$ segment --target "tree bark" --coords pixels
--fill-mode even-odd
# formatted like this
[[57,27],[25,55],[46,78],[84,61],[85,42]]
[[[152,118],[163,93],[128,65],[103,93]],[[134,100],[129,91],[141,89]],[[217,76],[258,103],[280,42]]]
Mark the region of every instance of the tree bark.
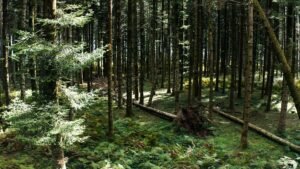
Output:
[[168,57],[167,62],[168,76],[167,93],[171,93],[171,3],[170,1],[172,0],[168,0],[168,32],[167,30],[168,34],[168,40],[167,57]]
[[179,34],[179,23],[178,25],[179,17],[178,11],[179,9],[179,2],[175,1],[174,3],[173,1],[173,37],[173,51],[174,51],[173,55],[174,61],[173,59],[174,73],[174,79],[173,84],[175,100],[175,112],[178,112],[180,107],[179,104],[179,76],[178,78],[179,72]]
[[[277,128],[277,132],[282,135],[286,134],[285,133],[286,127],[286,120],[288,104],[289,96],[289,92],[287,84],[285,78],[283,78],[282,86],[282,90],[281,101],[282,99],[281,105],[281,109]],[[293,4],[289,3],[288,6],[287,16],[286,33],[286,40],[285,40],[287,44],[286,53],[287,59],[290,65],[291,65],[292,58],[293,52],[293,33],[292,33],[294,28],[293,25]]]
[[228,40],[227,37],[228,39],[227,33],[228,35],[227,20],[227,2],[225,2],[224,13],[224,31],[222,45],[222,68],[223,76],[222,89],[222,93],[225,94],[226,88],[226,70],[227,72],[226,64],[227,56],[226,56],[228,53],[228,48],[227,50],[228,45],[227,44]]
[[151,55],[149,59],[150,63],[151,67],[152,65],[151,74],[151,89],[149,98],[147,106],[151,106],[153,101],[153,97],[154,97],[157,84],[157,68],[158,70],[157,63],[157,55],[156,53],[157,49],[156,40],[157,36],[156,32],[157,22],[156,23],[157,15],[157,0],[153,0],[152,3],[152,11],[151,30],[152,37],[151,46]]
[[144,7],[144,2],[143,0],[139,0],[140,14],[140,84],[139,82],[140,88],[140,98],[139,103],[143,105],[144,103],[144,86],[145,72],[144,74],[145,68],[145,54],[146,56],[145,47],[145,30],[144,26],[145,22]]
[[241,6],[241,11],[240,28],[240,36],[239,57],[238,74],[238,87],[237,96],[238,98],[242,98],[242,86],[243,76],[242,78],[243,71],[244,59],[243,61],[244,51],[244,29],[245,15],[245,11],[243,6]]
[[246,148],[248,147],[248,131],[249,115],[251,111],[251,85],[252,73],[253,45],[253,0],[249,0],[248,13],[248,44],[246,61],[245,70],[245,81],[249,82],[245,84],[245,88],[243,114],[243,122],[244,120],[241,136],[241,148],[245,149]]
[[236,13],[235,6],[233,3],[232,6],[231,27],[232,31],[231,46],[232,50],[231,55],[231,79],[230,90],[229,105],[229,109],[233,111],[231,112],[235,112],[234,98],[235,94],[236,86],[236,51],[233,49],[236,43],[236,22],[235,15]]
[[209,2],[208,7],[208,18],[210,18],[208,21],[208,54],[209,72],[209,76],[210,80],[209,85],[209,114],[208,116],[209,120],[212,120],[213,106],[213,88],[214,66],[214,61],[213,63],[214,58],[213,41],[213,32],[212,19],[211,21],[212,16],[211,12],[212,8],[212,2]]
[[6,106],[8,106],[10,102],[10,95],[9,84],[8,65],[8,51],[7,47],[8,41],[7,35],[8,25],[7,27],[8,21],[8,0],[2,0],[2,15],[1,13],[2,19],[1,31],[2,38],[0,41],[1,48],[2,48],[1,54],[2,62],[1,61],[2,68],[2,86],[4,91],[5,97],[5,102]]
[[133,3],[133,12],[132,16],[133,18],[133,48],[134,48],[133,52],[134,64],[133,62],[134,78],[133,80],[134,84],[134,96],[135,100],[138,100],[139,98],[139,72],[138,59],[139,61],[138,54],[138,45],[137,28],[137,2]]
[[108,57],[108,67],[107,65],[108,71],[108,136],[111,137],[113,136],[113,120],[112,103],[112,73],[113,75],[112,68],[112,59],[113,51],[112,44],[113,46],[112,37],[112,8],[113,8],[112,4],[112,0],[109,0],[109,19],[107,20],[109,20],[108,24],[109,22],[108,28],[109,26],[109,40]]
[[[24,60],[26,56],[25,55],[21,55],[20,58],[20,74],[21,78],[20,83],[20,89],[21,97],[20,97],[23,101],[25,98],[25,87],[26,83],[25,74],[25,65]],[[26,20],[27,14],[26,16],[27,10],[27,0],[22,0],[22,13],[21,26],[20,24],[21,29],[25,31],[26,29]]]
[[133,36],[132,36],[134,32],[133,27],[134,22],[133,21],[133,15],[132,11],[134,6],[133,3],[136,3],[136,0],[128,0],[128,26],[127,41],[128,47],[127,62],[126,73],[127,71],[126,80],[126,91],[127,95],[126,104],[126,116],[130,117],[131,116],[133,115],[132,108],[132,59],[134,55],[133,50],[134,50],[133,43]]
[[121,50],[122,46],[121,35],[122,34],[121,29],[121,2],[119,1],[114,1],[115,19],[115,40],[114,44],[116,47],[116,52],[115,50],[117,61],[116,60],[117,74],[117,98],[118,96],[117,102],[118,108],[121,108],[122,106],[122,86],[123,82],[122,69],[122,55]]

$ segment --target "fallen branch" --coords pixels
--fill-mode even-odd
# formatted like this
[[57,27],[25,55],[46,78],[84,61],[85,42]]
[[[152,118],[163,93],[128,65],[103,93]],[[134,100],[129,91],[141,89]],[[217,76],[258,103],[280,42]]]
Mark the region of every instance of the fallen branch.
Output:
[[135,105],[135,106],[140,108],[150,113],[165,119],[170,121],[174,121],[172,120],[176,119],[177,116],[173,114],[162,111],[154,108],[145,106],[135,102],[132,104]]
[[[249,128],[262,135],[266,137],[283,145],[285,145],[289,147],[292,150],[296,152],[300,153],[300,146],[294,144],[280,137],[276,136],[276,135],[271,133],[266,130],[259,127],[251,123],[249,123]],[[228,114],[219,110],[220,109],[214,108],[213,107],[213,111],[231,120],[240,124],[242,124],[244,123],[243,120],[240,119],[234,116]]]

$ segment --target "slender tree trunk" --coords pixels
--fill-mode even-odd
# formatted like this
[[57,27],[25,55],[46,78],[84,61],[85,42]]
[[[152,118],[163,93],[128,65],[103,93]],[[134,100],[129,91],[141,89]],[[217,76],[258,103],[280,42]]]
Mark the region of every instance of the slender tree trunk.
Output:
[[203,49],[204,25],[205,25],[203,19],[204,21],[204,8],[201,6],[199,6],[200,13],[198,10],[198,25],[197,23],[198,31],[198,35],[197,39],[196,44],[199,48],[198,48],[197,52],[199,55],[197,58],[196,65],[197,69],[195,73],[195,76],[197,76],[197,79],[195,79],[195,96],[201,103],[202,99],[202,86],[203,68]]
[[236,43],[236,22],[235,15],[236,13],[235,6],[233,3],[232,8],[232,20],[231,27],[232,31],[231,46],[232,50],[231,55],[232,55],[231,64],[231,79],[230,90],[229,105],[229,109],[233,112],[235,112],[234,100],[236,84],[236,53],[234,49],[233,49]]
[[115,50],[117,57],[117,76],[118,94],[118,98],[117,105],[118,103],[118,108],[121,108],[122,106],[122,86],[123,82],[122,69],[122,56],[121,50],[122,46],[121,35],[121,2],[119,1],[114,1],[115,5],[115,7],[114,5],[116,15],[115,18],[115,31],[116,29],[115,35],[116,33],[115,43],[117,50],[116,52]]
[[241,136],[241,148],[245,149],[246,148],[248,147],[248,131],[249,115],[251,111],[251,85],[252,73],[253,45],[253,0],[249,0],[248,13],[248,44],[246,61],[245,70],[245,81],[249,82],[245,84],[245,91],[243,113],[243,120],[244,122],[242,131]]
[[145,22],[144,7],[144,2],[143,0],[139,0],[140,14],[140,104],[144,105],[144,84],[145,72],[144,74],[145,68],[144,70],[145,64],[145,54],[146,56],[145,47],[145,30],[144,26]]
[[152,36],[151,55],[150,62],[152,66],[151,73],[151,85],[152,85],[148,102],[148,106],[150,106],[152,105],[153,97],[154,97],[157,84],[157,69],[159,69],[155,66],[157,66],[157,61],[156,63],[157,58],[156,51],[157,51],[156,44],[156,40],[157,36],[156,31],[157,21],[156,23],[157,15],[157,0],[153,0],[152,2],[153,6],[152,11],[152,26],[151,30]]
[[170,1],[172,0],[168,0],[168,39],[167,56],[168,58],[167,62],[168,74],[168,78],[167,93],[171,93],[171,3]]
[[6,106],[8,106],[10,102],[10,97],[9,84],[8,65],[8,51],[7,47],[8,41],[7,35],[8,25],[7,27],[8,21],[8,0],[2,0],[2,22],[1,31],[2,38],[0,43],[2,50],[1,54],[2,54],[1,58],[2,58],[2,80],[2,86],[4,91],[5,97],[5,102]]
[[137,26],[137,2],[133,3],[133,12],[132,16],[133,18],[133,32],[135,32],[131,35],[133,35],[133,45],[134,51],[133,55],[134,59],[133,67],[134,73],[134,80],[133,78],[134,84],[134,96],[135,100],[138,100],[139,98],[139,83],[138,85],[139,76],[138,57],[138,47]]
[[112,4],[112,0],[109,0],[109,14],[108,18],[109,22],[107,23],[109,23],[108,28],[109,26],[109,38],[108,61],[108,97],[108,136],[111,137],[113,136],[113,120],[112,103],[112,67],[112,59],[113,51],[112,44],[113,46],[112,37]]
[[179,104],[179,84],[179,76],[178,78],[179,72],[179,23],[178,25],[179,17],[179,11],[178,13],[179,8],[179,4],[176,0],[174,3],[173,1],[173,28],[172,26],[174,38],[173,39],[173,51],[174,51],[173,55],[174,61],[174,79],[173,83],[174,87],[175,104],[175,112],[178,112],[180,107]]
[[269,112],[271,110],[272,98],[273,90],[274,74],[274,68],[275,64],[274,61],[275,63],[274,53],[270,51],[270,62],[269,60],[270,67],[268,75],[269,81],[267,84],[267,102],[265,112]]
[[213,88],[214,66],[214,61],[213,63],[214,58],[213,39],[213,34],[212,19],[211,21],[212,16],[211,12],[212,8],[212,2],[209,2],[208,11],[208,18],[210,18],[208,21],[208,54],[209,72],[209,79],[210,77],[209,87],[210,91],[209,92],[209,114],[208,116],[210,120],[212,120],[213,106]]
[[136,3],[136,0],[128,0],[128,31],[127,35],[128,37],[127,41],[128,46],[127,63],[126,71],[127,69],[126,88],[127,97],[126,104],[126,116],[128,116],[128,117],[133,115],[132,108],[132,59],[134,55],[134,49],[133,45],[134,41],[133,40],[134,26],[133,27],[134,22],[133,17],[133,13],[132,13],[134,5],[133,3]]
[[[286,127],[286,122],[287,110],[288,106],[289,92],[287,84],[285,78],[283,78],[282,91],[281,101],[282,99],[281,105],[281,109],[278,124],[277,128],[277,132],[282,135],[286,134],[285,133]],[[287,19],[286,30],[289,30],[285,32],[287,33],[286,38],[287,47],[286,54],[289,64],[291,64],[292,57],[293,53],[293,33],[292,33],[294,28],[293,25],[293,4],[289,3],[288,6],[287,15]]]
[[220,40],[221,34],[221,9],[218,9],[217,14],[218,15],[217,20],[218,23],[217,28],[217,40],[216,44],[217,42],[216,57],[216,78],[215,91],[218,92],[219,90],[219,83],[220,79],[219,81],[220,65],[220,52],[221,44]]
[[[192,21],[192,27],[190,32],[191,46],[191,50],[189,65],[189,75],[188,100],[188,104],[190,107],[192,103],[196,94],[195,95],[196,89],[198,92],[198,78],[197,74],[198,68],[198,64],[197,63],[199,55],[198,55],[197,51],[199,51],[197,46],[198,42],[198,15],[199,17],[198,12],[199,8],[198,5],[198,1],[194,1],[196,2],[193,2],[193,10],[194,8],[193,14],[191,19]],[[192,80],[193,78],[193,82]]]
[[[193,57],[194,63],[193,69],[194,67],[193,80],[194,84],[193,85],[194,89],[193,96],[192,98],[197,97],[200,102],[201,100],[202,83],[202,39],[201,35],[202,29],[202,18],[200,18],[202,15],[202,9],[204,8],[201,8],[201,13],[199,12],[200,8],[200,5],[198,1],[197,4],[195,6],[195,12],[194,30],[194,45],[193,43],[194,49],[193,54],[195,55]],[[200,74],[200,79],[199,77]],[[200,69],[199,67],[200,65]]]
[[224,28],[224,32],[222,46],[222,68],[223,76],[222,91],[224,95],[226,88],[226,69],[227,71],[226,64],[226,60],[227,56],[226,55],[228,54],[227,50],[228,52],[227,46],[228,48],[227,41],[228,41],[227,36],[228,32],[227,31],[228,27],[227,29],[227,4],[225,1],[224,14],[224,24],[225,24]]
[[238,91],[237,96],[238,98],[242,98],[242,82],[243,78],[242,76],[243,72],[244,54],[244,29],[245,15],[245,11],[243,6],[241,6],[241,12],[240,29],[240,44],[239,49],[240,47],[239,55],[238,76]]
[[[23,101],[25,98],[25,84],[26,86],[25,82],[26,78],[25,80],[25,65],[24,60],[26,56],[25,55],[21,55],[20,58],[20,73],[21,77],[20,84],[20,89],[21,97],[20,97]],[[22,30],[26,30],[26,19],[27,15],[26,17],[27,9],[27,0],[22,0],[22,13],[21,26],[20,26]]]
[[[166,65],[165,57],[166,51],[166,45],[167,47],[166,38],[166,34],[164,26],[165,24],[162,20],[161,23],[161,62],[162,66],[161,71],[161,86],[159,87],[164,88],[165,79],[166,71],[165,69]],[[165,0],[162,0],[161,3],[162,4],[161,11],[161,17],[164,19],[165,4]]]

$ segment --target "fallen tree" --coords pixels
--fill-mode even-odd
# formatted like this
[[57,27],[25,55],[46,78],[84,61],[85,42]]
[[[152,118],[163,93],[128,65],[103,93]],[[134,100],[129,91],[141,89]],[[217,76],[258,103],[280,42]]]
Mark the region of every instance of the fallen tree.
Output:
[[[255,125],[251,123],[249,123],[249,128],[254,131],[280,144],[287,146],[292,150],[298,153],[300,153],[300,146],[299,146],[288,141],[280,137],[279,137],[272,133]],[[145,106],[137,103],[132,103],[136,106],[156,116],[163,118],[167,120],[172,121],[176,120],[178,116],[175,115],[170,113],[166,112],[150,107]],[[222,111],[215,107],[213,108],[213,112],[214,112],[220,115],[221,115],[226,118],[242,125],[244,123],[243,120],[240,119],[234,116],[228,114]],[[206,105],[202,105],[200,106],[204,106]]]
[[198,136],[202,137],[206,136],[212,132],[208,129],[211,123],[207,116],[207,114],[203,111],[198,111],[198,108],[182,108],[177,114],[177,115],[166,112],[150,107],[142,105],[136,102],[132,104],[154,115],[159,117],[170,121],[174,121],[177,125],[186,129],[190,132]]
[[146,111],[152,114],[167,120],[171,121],[175,120],[177,116],[173,114],[162,111],[151,107],[145,106],[141,104],[134,102],[133,101],[133,105],[135,105],[137,107],[141,108],[141,109]]
[[[274,134],[251,123],[249,123],[249,128],[258,133],[276,142],[287,146],[292,150],[296,152],[300,153],[300,146],[294,144],[282,138],[277,136]],[[213,109],[214,112],[219,114],[229,119],[242,125],[243,124],[244,124],[243,120],[240,119],[234,116],[228,114],[219,110],[220,109],[214,108]]]
[[255,8],[258,12],[259,16],[263,21],[268,33],[275,50],[278,59],[281,65],[281,69],[283,72],[292,97],[298,114],[299,120],[300,118],[300,95],[296,86],[294,80],[293,74],[292,74],[290,65],[289,65],[284,52],[275,34],[270,22],[265,13],[258,0],[253,0],[253,3]]

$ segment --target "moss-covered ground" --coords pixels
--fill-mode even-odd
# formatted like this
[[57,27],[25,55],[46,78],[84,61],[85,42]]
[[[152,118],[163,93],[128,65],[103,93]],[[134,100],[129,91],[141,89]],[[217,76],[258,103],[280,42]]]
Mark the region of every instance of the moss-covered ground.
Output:
[[[223,169],[275,169],[280,168],[277,161],[284,156],[288,156],[292,158],[298,157],[296,153],[290,151],[288,148],[271,141],[256,133],[250,131],[249,138],[249,148],[245,150],[239,149],[241,126],[234,123],[215,114],[214,119],[215,124],[212,126],[213,134],[205,138],[200,138],[190,134],[183,129],[178,128],[175,124],[150,115],[139,109],[134,108],[134,116],[126,119],[124,114],[125,110],[114,107],[115,123],[114,139],[108,139],[106,135],[107,127],[107,100],[104,98],[99,98],[97,104],[78,113],[77,116],[85,117],[86,123],[86,134],[90,138],[84,143],[75,145],[73,148],[66,151],[66,155],[69,159],[67,166],[70,169],[107,169],[111,168],[154,169],[210,169],[218,168]],[[51,155],[47,147],[36,147],[27,145],[23,145],[14,139],[14,133],[2,133],[0,136],[0,169],[47,169],[53,161]],[[276,124],[276,110],[273,106],[272,112],[266,113],[263,112],[264,100],[257,101],[253,106],[257,106],[252,117],[252,122],[274,132]],[[174,99],[170,94],[166,94],[165,88],[157,91],[153,103],[153,107],[169,112],[174,112]],[[227,94],[215,93],[215,103],[226,111],[226,106],[228,102]],[[288,138],[296,142],[297,138],[296,131],[297,125],[288,123]],[[242,104],[242,100],[236,99],[236,112],[241,112]],[[183,108],[186,104],[186,94],[182,93],[180,103]],[[205,102],[208,91],[204,89],[202,102]],[[289,115],[289,122],[294,123],[294,115]],[[241,113],[235,113],[236,116],[241,116]],[[147,85],[146,89],[151,89]],[[147,102],[147,96],[144,101]]]
[[[69,157],[68,168],[79,169],[121,168],[144,169],[152,169],[167,168],[165,169],[220,168],[236,169],[245,168],[277,168],[277,160],[285,155],[295,157],[296,155],[285,148],[261,136],[251,132],[249,137],[250,147],[246,150],[239,150],[240,128],[242,127],[215,115],[216,124],[213,128],[214,134],[205,138],[201,138],[192,135],[182,129],[180,129],[172,123],[147,114],[138,109],[134,109],[135,116],[131,118],[124,118],[124,110],[120,110],[114,107],[115,119],[115,135],[112,141],[106,137],[106,99],[100,98],[98,104],[86,110],[82,111],[79,115],[85,117],[87,126],[86,135],[90,136],[87,142],[75,146],[65,153]],[[23,148],[16,151],[12,146],[17,146],[13,140],[10,146],[9,142],[5,147],[1,144],[0,169],[28,169],[35,168],[40,169],[49,168],[51,161],[51,156],[45,152],[47,148],[37,148],[24,146]],[[3,134],[1,140],[5,139]],[[10,135],[10,139],[14,139]]]

